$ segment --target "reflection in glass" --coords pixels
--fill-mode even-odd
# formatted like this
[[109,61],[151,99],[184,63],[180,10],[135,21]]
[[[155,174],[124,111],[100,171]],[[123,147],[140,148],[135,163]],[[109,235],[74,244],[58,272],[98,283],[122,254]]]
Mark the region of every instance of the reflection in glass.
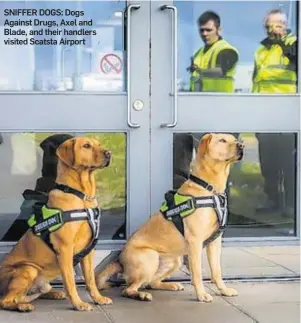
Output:
[[[124,90],[124,79],[125,75],[124,62],[123,33],[123,12],[126,5],[126,1],[20,1],[16,2],[10,1],[0,1],[0,91],[8,90],[27,91],[104,91],[119,92]],[[7,20],[11,22],[18,20],[19,16],[9,16],[4,14],[4,9],[33,9],[38,11],[35,16],[21,16],[22,20],[32,21],[30,26],[19,26],[11,27],[5,24]],[[13,40],[16,36],[10,36],[4,35],[4,29],[9,29],[17,32],[20,28],[26,32],[27,36],[17,36],[18,39],[24,41],[28,40],[28,44],[18,45],[7,45],[3,43],[9,39]],[[40,15],[54,8],[58,14],[52,15]],[[40,21],[39,25],[34,21]],[[70,41],[76,41],[72,45]]]
[[[1,222],[0,235],[0,241],[18,241],[27,229],[27,221],[33,201],[32,199],[24,199],[23,192],[27,189],[35,190],[41,192],[48,193],[54,184],[56,174],[57,160],[55,153],[55,149],[51,145],[45,144],[39,145],[54,133],[1,133],[0,148],[0,176],[1,180],[0,193],[0,218]],[[100,222],[100,234],[99,238],[105,240],[125,238],[126,202],[126,135],[122,133],[73,133],[72,136],[82,136],[93,137],[100,141],[104,146],[112,151],[112,161],[110,166],[100,171],[95,170],[96,185],[97,189],[96,196],[103,213]],[[55,139],[58,140],[65,140],[68,135],[66,132],[63,139]]]
[[[246,144],[244,160],[234,165],[231,170],[227,187],[229,198],[229,225],[225,233],[224,237],[236,237],[295,236],[296,200],[296,164],[297,148],[296,134],[292,133],[232,133]],[[173,185],[176,190],[186,179],[190,170],[190,164],[194,157],[199,139],[205,134],[201,133],[175,133],[173,149]]]
[[179,18],[179,44],[178,87],[179,91],[241,93],[296,93],[297,67],[297,1],[262,1],[258,2],[250,1],[176,1]]

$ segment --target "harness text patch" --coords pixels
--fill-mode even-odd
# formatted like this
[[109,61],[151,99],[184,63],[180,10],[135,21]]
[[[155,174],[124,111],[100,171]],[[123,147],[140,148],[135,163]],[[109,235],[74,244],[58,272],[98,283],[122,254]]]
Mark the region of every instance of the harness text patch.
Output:
[[55,215],[37,224],[33,227],[34,233],[37,234],[45,230],[47,230],[56,225],[61,223],[61,220],[59,214],[55,214]]

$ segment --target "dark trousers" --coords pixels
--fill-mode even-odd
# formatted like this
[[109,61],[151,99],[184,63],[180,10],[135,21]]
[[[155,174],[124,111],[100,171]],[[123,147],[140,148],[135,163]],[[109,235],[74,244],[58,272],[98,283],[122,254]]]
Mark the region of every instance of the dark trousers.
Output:
[[264,191],[270,201],[274,203],[276,207],[282,207],[281,203],[280,192],[279,192],[281,183],[283,182],[285,197],[285,206],[290,207],[295,207],[296,183],[296,139],[293,134],[285,133],[271,133],[267,134],[261,133],[255,133],[259,143],[259,156],[262,175],[265,181],[264,187]]

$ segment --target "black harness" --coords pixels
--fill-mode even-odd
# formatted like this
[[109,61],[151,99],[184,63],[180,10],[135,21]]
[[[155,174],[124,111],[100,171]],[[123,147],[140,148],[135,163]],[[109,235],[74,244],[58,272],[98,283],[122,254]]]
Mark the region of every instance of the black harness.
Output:
[[[38,236],[47,244],[49,248],[55,252],[54,248],[50,240],[50,234],[63,226],[66,222],[87,220],[92,232],[91,240],[84,250],[73,256],[73,265],[75,266],[79,263],[81,259],[88,255],[98,242],[99,234],[99,225],[101,214],[100,208],[93,208],[79,209],[67,211],[63,211],[59,209],[48,208],[45,203],[37,202],[33,207],[34,213],[28,221],[29,226],[34,234]],[[91,201],[94,200],[83,193],[66,185],[56,184],[54,188],[63,191],[63,192],[72,194],[82,199]]]
[[204,247],[208,244],[213,241],[217,238],[223,233],[225,229],[227,224],[228,212],[228,204],[227,197],[226,193],[218,194],[215,193],[214,192],[214,187],[208,183],[197,177],[193,175],[189,175],[189,179],[199,185],[211,192],[215,194],[211,196],[196,197],[189,195],[182,195],[173,190],[168,191],[165,195],[165,201],[162,205],[160,209],[161,212],[167,220],[172,221],[181,234],[184,236],[184,229],[183,218],[192,214],[198,208],[207,208],[209,207],[214,209],[216,213],[219,223],[219,227],[209,238],[204,241],[203,246]]

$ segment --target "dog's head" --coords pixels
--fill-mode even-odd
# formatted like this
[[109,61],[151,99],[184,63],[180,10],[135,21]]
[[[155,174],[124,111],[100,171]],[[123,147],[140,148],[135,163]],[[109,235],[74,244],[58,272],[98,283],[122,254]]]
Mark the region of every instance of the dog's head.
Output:
[[199,144],[198,149],[198,157],[201,158],[207,157],[206,158],[216,162],[234,162],[239,161],[243,158],[244,150],[244,145],[236,139],[233,135],[229,134],[219,133],[210,133],[212,134],[207,134],[203,136]]
[[59,159],[67,166],[76,170],[93,170],[106,167],[110,164],[111,158],[111,152],[105,149],[102,145],[98,140],[92,138],[82,137],[75,137],[64,142],[59,146],[56,152]]

